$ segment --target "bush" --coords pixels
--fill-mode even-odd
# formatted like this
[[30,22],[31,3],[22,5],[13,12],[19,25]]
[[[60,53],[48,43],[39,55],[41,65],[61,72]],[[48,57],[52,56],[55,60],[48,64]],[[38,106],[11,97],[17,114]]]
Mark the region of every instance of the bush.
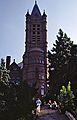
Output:
[[75,97],[72,90],[71,89],[71,85],[70,80],[68,84],[66,89],[65,85],[64,87],[63,85],[61,91],[60,89],[60,94],[58,96],[59,108],[60,106],[61,111],[65,112],[67,110],[71,110],[72,108],[72,111],[75,109],[74,100]]

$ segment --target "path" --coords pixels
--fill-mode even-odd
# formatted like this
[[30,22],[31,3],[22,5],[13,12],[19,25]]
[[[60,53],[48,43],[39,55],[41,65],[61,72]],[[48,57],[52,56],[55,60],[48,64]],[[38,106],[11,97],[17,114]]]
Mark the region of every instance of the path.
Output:
[[45,108],[42,108],[40,113],[38,115],[38,120],[70,120],[63,114],[59,113],[59,111],[57,110],[53,110]]

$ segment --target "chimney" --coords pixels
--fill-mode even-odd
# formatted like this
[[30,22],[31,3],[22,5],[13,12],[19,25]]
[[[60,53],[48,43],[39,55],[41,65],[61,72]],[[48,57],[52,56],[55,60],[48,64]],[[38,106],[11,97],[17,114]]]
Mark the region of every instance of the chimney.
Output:
[[7,56],[6,59],[6,68],[9,69],[10,64],[11,60],[11,56]]

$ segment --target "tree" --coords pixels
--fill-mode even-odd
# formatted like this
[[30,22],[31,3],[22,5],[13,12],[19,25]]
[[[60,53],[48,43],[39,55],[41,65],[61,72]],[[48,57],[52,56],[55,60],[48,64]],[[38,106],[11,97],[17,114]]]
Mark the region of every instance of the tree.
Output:
[[71,48],[73,44],[73,43],[67,35],[68,34],[64,33],[63,32],[60,28],[57,36],[57,40],[56,40],[54,45],[53,43],[53,47],[52,50],[48,52],[49,64],[50,64],[49,67],[49,80],[52,80],[50,81],[53,88],[55,84],[56,85],[59,85],[55,87],[56,91],[55,89],[56,92],[58,87],[61,86],[62,83],[65,83],[65,79],[66,80],[68,81],[67,77],[68,73],[68,66],[71,56]]
[[1,59],[0,70],[0,82],[3,82],[6,86],[9,82],[9,77],[10,79],[9,74],[9,70],[6,69],[4,59]]
[[70,59],[71,55],[70,51],[71,53],[71,48],[73,44],[73,42],[69,39],[71,38],[68,38],[66,33],[63,33],[63,32],[60,28],[58,34],[60,35],[57,35],[57,40],[55,41],[56,43],[52,45],[54,46],[51,51],[52,51],[52,54],[51,59],[55,59],[53,61],[53,63],[51,63],[52,65],[55,69],[59,69],[63,66],[67,64],[68,64],[68,63]]
[[37,92],[36,87],[35,89],[36,84],[34,84],[31,88],[26,82],[26,81],[21,80],[20,84],[18,84],[18,85],[11,82],[10,79],[9,75],[9,71],[6,69],[4,60],[2,59],[1,58],[0,71],[0,120],[22,120],[20,119],[25,120],[29,120],[33,119],[33,116],[32,111],[34,108],[33,103],[33,99],[35,96]]
[[4,120],[5,118],[5,116],[4,116],[7,110],[7,104],[6,106],[7,102],[6,103],[7,100],[8,89],[9,83],[9,77],[10,79],[9,75],[9,71],[6,69],[4,59],[1,59],[0,70],[0,119]]
[[36,109],[35,108],[33,99],[35,96],[37,92],[37,89],[35,88],[35,84],[31,87],[25,82],[27,81],[22,81],[18,87],[17,92],[17,99],[19,111],[19,118],[25,119],[29,120],[32,119],[33,113],[32,115],[32,110]]
[[65,112],[65,110],[74,110],[75,106],[74,105],[74,99],[75,97],[72,90],[71,89],[71,82],[69,81],[66,89],[65,85],[64,87],[63,85],[58,96],[58,100],[61,111]]

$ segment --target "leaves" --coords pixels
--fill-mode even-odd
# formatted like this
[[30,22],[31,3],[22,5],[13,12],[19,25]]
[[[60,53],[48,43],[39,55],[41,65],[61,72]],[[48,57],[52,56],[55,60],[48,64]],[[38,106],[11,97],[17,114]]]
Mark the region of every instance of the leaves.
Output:
[[[49,74],[50,86],[50,90],[53,91],[52,94],[55,93],[53,94],[57,93],[58,95],[59,90],[63,83],[66,84],[69,80],[68,74],[69,64],[71,60],[72,55],[71,54],[71,49],[73,45],[73,43],[67,35],[68,34],[64,33],[60,28],[58,34],[56,37],[57,37],[54,44],[53,45],[53,49],[52,47],[51,51],[48,51],[49,67]],[[56,83],[56,88],[54,88],[54,86]]]
[[[74,106],[74,98],[75,98],[74,94],[73,93],[71,89],[71,82],[69,81],[68,85],[67,85],[67,90],[65,86],[62,86],[62,89],[60,91],[59,95],[58,95],[58,101],[61,109],[62,108],[62,109],[68,109],[68,108],[71,109],[72,108],[73,109]],[[64,107],[63,106],[64,106]],[[63,107],[63,108],[62,107]]]
[[57,41],[56,39],[55,44],[52,45],[55,47],[52,48],[51,53],[51,54],[54,56],[50,58],[54,60],[51,62],[52,67],[54,67],[56,69],[60,68],[67,63],[68,63],[71,55],[70,51],[72,46],[72,40],[71,42],[70,38],[68,38],[66,33],[63,33],[63,32],[60,28],[57,36]]
[[5,68],[5,64],[4,59],[1,59],[0,72],[0,83],[2,81],[5,85],[9,84],[9,78],[10,80],[9,72],[10,71]]
[[26,81],[21,80],[20,84],[16,85],[18,84],[11,83],[9,79],[10,79],[9,75],[9,71],[6,69],[4,60],[2,59],[1,58],[0,71],[0,120],[13,120],[22,119],[26,120],[24,119],[31,120],[32,118],[32,111],[34,108],[33,103],[33,99],[35,96],[37,91],[35,87],[36,85],[35,83],[31,88],[26,82]]

